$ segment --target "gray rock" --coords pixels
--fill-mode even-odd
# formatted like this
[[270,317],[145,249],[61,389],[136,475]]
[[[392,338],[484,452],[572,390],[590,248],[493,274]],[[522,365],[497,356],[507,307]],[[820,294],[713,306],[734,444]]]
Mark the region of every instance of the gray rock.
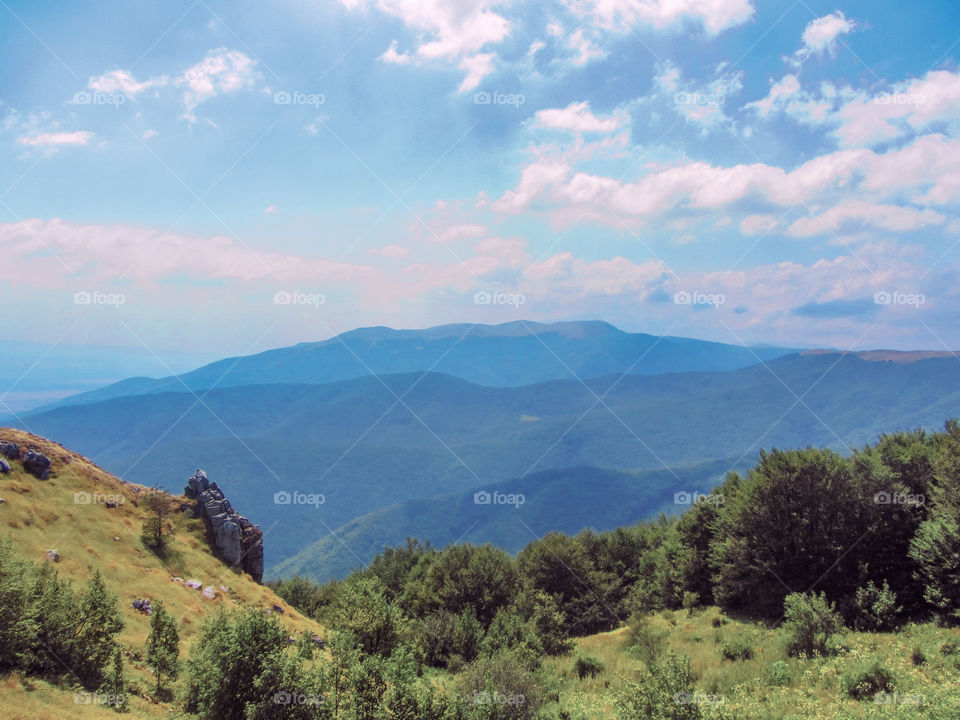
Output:
[[188,481],[184,492],[187,497],[196,500],[195,508],[198,516],[204,519],[218,555],[232,566],[236,566],[247,572],[258,582],[262,580],[263,566],[262,533],[259,528],[238,514],[232,507],[217,484],[209,481],[207,476],[202,470],[198,470]]
[[51,464],[50,460],[44,455],[34,450],[28,450],[23,459],[23,466],[25,471],[44,481],[49,475]]
[[5,474],[11,471],[11,467],[7,461],[0,456],[0,474]]
[[7,441],[0,441],[0,455],[4,455],[8,459],[14,460],[19,458],[20,451],[19,446],[15,443]]
[[46,557],[54,562],[59,562],[61,557],[58,551],[54,549],[51,549],[46,552]]

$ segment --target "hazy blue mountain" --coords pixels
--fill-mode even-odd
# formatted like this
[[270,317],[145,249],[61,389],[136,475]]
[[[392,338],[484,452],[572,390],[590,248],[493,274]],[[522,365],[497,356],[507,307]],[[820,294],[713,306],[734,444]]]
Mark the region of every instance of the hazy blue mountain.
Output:
[[[927,358],[907,364],[832,354],[792,354],[765,364],[731,371],[615,376],[586,380],[558,380],[517,387],[485,387],[440,373],[371,376],[321,385],[258,385],[188,393],[161,393],[126,397],[27,415],[24,422],[33,431],[65,443],[125,479],[177,489],[198,466],[226,487],[233,503],[268,532],[267,563],[270,568],[339,527],[363,515],[398,503],[457,492],[546,470],[592,467],[629,471],[673,469],[720,458],[753,458],[760,447],[826,445],[843,451],[872,440],[881,432],[918,426],[939,427],[947,417],[960,415],[960,364],[954,359]],[[282,490],[325,494],[326,502],[319,508],[274,505],[273,494]],[[604,525],[603,518],[584,519],[584,524]]]
[[[749,463],[743,459],[729,458],[695,466],[642,472],[630,472],[590,467],[579,467],[537,472],[520,479],[512,479],[452,494],[407,501],[361,516],[323,537],[273,568],[272,577],[289,577],[300,573],[320,582],[343,576],[370,561],[383,547],[401,545],[411,536],[440,547],[456,542],[493,543],[514,553],[551,530],[574,534],[585,528],[601,531],[634,524],[641,518],[677,512],[688,506],[673,502],[677,491],[708,492],[730,469],[744,470]],[[514,504],[496,504],[491,494],[495,491],[508,501],[513,494]]]
[[735,369],[793,352],[782,348],[753,348],[682,338],[627,333],[600,321],[541,323],[517,321],[499,325],[457,324],[418,330],[396,330],[384,327],[358,329],[321,342],[299,344],[242,357],[220,360],[179,376],[157,379],[135,377],[61,401],[51,406],[95,402],[128,395],[266,384],[319,384],[363,376],[432,371],[448,374],[482,385],[500,387],[521,385],[555,379],[587,378],[627,372],[640,374]]

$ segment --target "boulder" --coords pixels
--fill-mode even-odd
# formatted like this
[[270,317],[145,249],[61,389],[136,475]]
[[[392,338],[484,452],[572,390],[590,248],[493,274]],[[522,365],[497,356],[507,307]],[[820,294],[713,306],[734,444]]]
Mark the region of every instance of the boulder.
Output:
[[22,463],[25,471],[42,480],[47,479],[50,471],[51,463],[48,457],[34,450],[28,450],[24,456]]
[[51,549],[46,552],[46,558],[54,562],[59,562],[61,557],[59,553],[56,549]]
[[210,586],[206,586],[202,591],[202,596],[207,599],[215,599],[216,595],[216,590],[212,585]]
[[15,443],[7,441],[0,441],[0,455],[2,455],[9,459],[14,460],[19,458],[20,452],[19,446]]
[[202,584],[199,580],[191,579],[185,582],[186,586],[192,589],[198,589],[202,588]]
[[5,474],[11,471],[11,467],[7,461],[0,456],[0,474]]

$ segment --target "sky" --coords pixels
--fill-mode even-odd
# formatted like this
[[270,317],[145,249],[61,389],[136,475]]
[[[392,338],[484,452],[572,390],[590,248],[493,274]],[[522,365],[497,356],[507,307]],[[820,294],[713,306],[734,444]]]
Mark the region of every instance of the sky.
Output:
[[133,347],[157,354],[233,355],[322,338],[361,326],[423,327],[452,322],[603,319],[625,330],[748,343],[855,348],[960,349],[957,274],[960,252],[960,4],[879,2],[720,0],[563,0],[549,3],[478,0],[280,0],[255,2],[104,0],[56,4],[0,0],[0,341]]

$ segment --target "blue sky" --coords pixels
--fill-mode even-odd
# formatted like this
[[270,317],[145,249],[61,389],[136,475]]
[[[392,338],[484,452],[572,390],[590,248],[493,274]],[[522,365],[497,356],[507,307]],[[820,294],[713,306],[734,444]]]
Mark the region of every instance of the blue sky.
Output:
[[86,343],[225,355],[320,338],[358,326],[420,327],[447,322],[603,318],[625,329],[738,342],[866,348],[960,349],[956,279],[960,234],[960,7],[954,2],[926,2],[922,13],[893,2],[760,2],[756,0],[574,0],[552,3],[440,0],[110,2],[58,5],[1,0],[0,10],[0,230],[2,339],[43,343]]

